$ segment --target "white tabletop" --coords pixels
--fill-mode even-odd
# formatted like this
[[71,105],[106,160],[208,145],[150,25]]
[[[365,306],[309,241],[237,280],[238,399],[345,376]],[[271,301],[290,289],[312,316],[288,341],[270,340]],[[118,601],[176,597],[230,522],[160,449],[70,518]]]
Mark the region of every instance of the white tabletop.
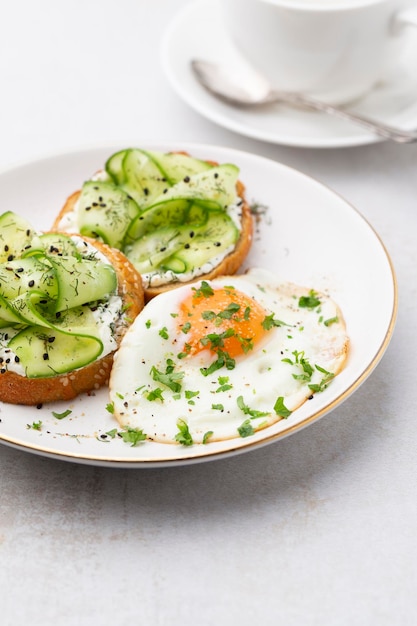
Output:
[[417,145],[403,146],[385,143],[353,148],[321,150],[283,147],[252,140],[216,126],[183,103],[170,86],[160,66],[159,47],[162,33],[187,0],[75,0],[64,2],[23,0],[2,6],[0,49],[0,169],[53,153],[102,144],[144,145],[148,142],[196,142],[233,147],[275,159],[318,178],[348,200],[368,219],[384,241],[396,269],[400,296],[398,319],[392,342],[377,368],[356,393],[330,414],[299,433],[256,451],[220,461],[166,469],[108,469],[49,459],[4,446],[0,449],[0,591],[2,623],[13,626],[167,624],[210,626],[214,624],[269,625],[411,625],[417,623],[417,413],[415,359],[417,352],[417,250]]

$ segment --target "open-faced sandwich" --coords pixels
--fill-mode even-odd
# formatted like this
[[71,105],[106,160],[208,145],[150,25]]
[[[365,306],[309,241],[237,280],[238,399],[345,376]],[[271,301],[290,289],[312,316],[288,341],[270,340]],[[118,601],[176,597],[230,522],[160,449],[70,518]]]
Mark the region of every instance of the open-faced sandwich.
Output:
[[83,392],[89,392],[108,382],[114,352],[127,328],[143,307],[144,297],[140,276],[123,254],[98,241],[77,235],[72,236],[54,232],[37,234],[25,219],[10,211],[0,215],[0,400],[11,403],[33,405],[51,401],[70,399]]
[[70,195],[54,223],[52,229],[96,238],[123,252],[142,276],[146,300],[170,288],[202,278],[208,280],[220,275],[232,275],[237,271],[249,251],[252,240],[252,218],[250,208],[245,199],[243,184],[238,180],[239,170],[234,164],[217,164],[197,159],[183,153],[164,153],[133,148],[114,153],[107,161],[103,170],[82,185],[82,189]]

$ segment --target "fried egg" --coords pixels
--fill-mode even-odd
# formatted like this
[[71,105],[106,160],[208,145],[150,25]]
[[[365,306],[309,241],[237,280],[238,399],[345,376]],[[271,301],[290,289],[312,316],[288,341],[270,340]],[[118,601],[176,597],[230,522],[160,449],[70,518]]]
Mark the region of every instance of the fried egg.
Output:
[[208,282],[203,280],[165,292],[149,302],[128,330],[115,357],[110,382],[110,400],[115,417],[123,428],[140,430],[151,441],[189,445],[249,436],[281,419],[290,419],[293,412],[315,393],[322,393],[345,364],[348,348],[348,339],[342,314],[336,303],[326,294],[278,280],[270,271],[254,269],[244,275],[223,277]]

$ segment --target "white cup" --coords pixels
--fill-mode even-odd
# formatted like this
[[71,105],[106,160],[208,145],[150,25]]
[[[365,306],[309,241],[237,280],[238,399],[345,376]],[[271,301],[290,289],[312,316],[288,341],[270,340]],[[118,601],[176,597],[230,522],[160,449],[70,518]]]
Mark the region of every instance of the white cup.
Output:
[[225,23],[231,38],[240,54],[277,89],[307,94],[322,100],[338,104],[352,101],[364,95],[383,79],[401,57],[402,50],[409,39],[407,26],[417,26],[417,11],[416,0],[221,0]]

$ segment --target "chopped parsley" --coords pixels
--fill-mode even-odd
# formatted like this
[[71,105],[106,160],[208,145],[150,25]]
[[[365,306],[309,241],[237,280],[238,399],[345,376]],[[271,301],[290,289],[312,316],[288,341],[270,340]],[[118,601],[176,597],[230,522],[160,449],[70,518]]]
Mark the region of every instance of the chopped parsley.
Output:
[[171,359],[167,359],[166,364],[166,369],[165,373],[158,371],[156,367],[152,366],[150,373],[153,379],[154,380],[163,384],[169,388],[175,393],[177,393],[181,391],[182,386],[180,381],[184,378],[184,372],[175,372],[174,370],[175,366],[173,361]]
[[69,409],[67,409],[67,410],[61,413],[56,412],[52,411],[52,414],[55,418],[60,420],[63,419],[72,413],[73,412]]
[[243,438],[253,435],[255,431],[251,422],[249,418],[242,423],[240,427],[237,428],[239,435]]
[[145,394],[146,399],[149,401],[155,401],[160,400],[158,401],[164,402],[163,394],[163,390],[158,387],[146,393]]
[[235,332],[233,328],[230,328],[222,333],[210,333],[200,339],[201,344],[206,347],[207,347],[211,350],[224,346],[224,339],[231,338],[229,337],[235,336]]
[[309,384],[309,388],[314,392],[321,392],[325,390],[330,382],[334,377],[334,373],[328,371],[316,364],[315,369],[324,375],[320,383],[316,384]]
[[120,431],[115,428],[105,433],[109,438],[113,439],[118,436],[126,443],[130,443],[131,447],[135,447],[142,441],[146,440],[146,435],[142,429],[128,427]]
[[225,376],[224,377],[220,376],[218,379],[218,382],[220,386],[216,389],[216,393],[223,392],[230,390],[233,386],[229,383],[229,377]]
[[277,399],[274,406],[274,410],[277,415],[283,418],[288,418],[291,414],[293,412],[286,408],[284,402],[284,398],[281,396],[277,398]]
[[42,427],[42,421],[40,420],[36,422],[35,421],[31,424],[27,424],[27,429],[31,429],[39,431],[41,431]]
[[163,339],[167,340],[169,337],[168,331],[166,327],[164,325],[164,327],[160,329],[159,334]]
[[185,393],[185,397],[187,400],[189,405],[195,405],[195,401],[192,399],[195,397],[201,392],[197,391],[186,390]]
[[273,312],[272,314],[265,316],[264,320],[262,322],[262,327],[266,330],[270,330],[274,327],[287,326],[291,326],[290,324],[286,324],[286,323],[280,320],[275,319]]
[[321,303],[320,299],[316,296],[319,295],[314,290],[310,290],[308,295],[306,296],[302,296],[300,297],[298,302],[298,306],[302,308],[314,308],[320,305]]
[[224,411],[224,405],[222,404],[212,404],[211,408],[214,410]]
[[198,289],[193,287],[194,295],[193,297],[197,298],[199,297],[203,297],[207,298],[213,295],[214,295],[214,291],[211,286],[207,282],[203,280],[200,286]]
[[204,444],[208,443],[208,441],[213,434],[214,434],[213,431],[208,431],[204,434],[202,442]]
[[235,365],[235,361],[226,351],[219,350],[217,353],[217,358],[209,367],[205,368],[206,367],[200,368],[200,371],[203,376],[207,376],[224,367],[229,370],[234,369]]
[[324,321],[324,325],[327,327],[335,323],[338,323],[339,321],[339,319],[336,315],[335,317],[330,318]]
[[237,399],[237,404],[244,414],[248,415],[252,418],[256,418],[266,416],[270,414],[268,412],[264,412],[252,409],[248,406],[246,405],[244,401],[243,396],[239,396]]
[[189,446],[193,445],[193,441],[187,422],[180,418],[177,422],[178,433],[175,436],[175,440],[179,443],[185,446]]

